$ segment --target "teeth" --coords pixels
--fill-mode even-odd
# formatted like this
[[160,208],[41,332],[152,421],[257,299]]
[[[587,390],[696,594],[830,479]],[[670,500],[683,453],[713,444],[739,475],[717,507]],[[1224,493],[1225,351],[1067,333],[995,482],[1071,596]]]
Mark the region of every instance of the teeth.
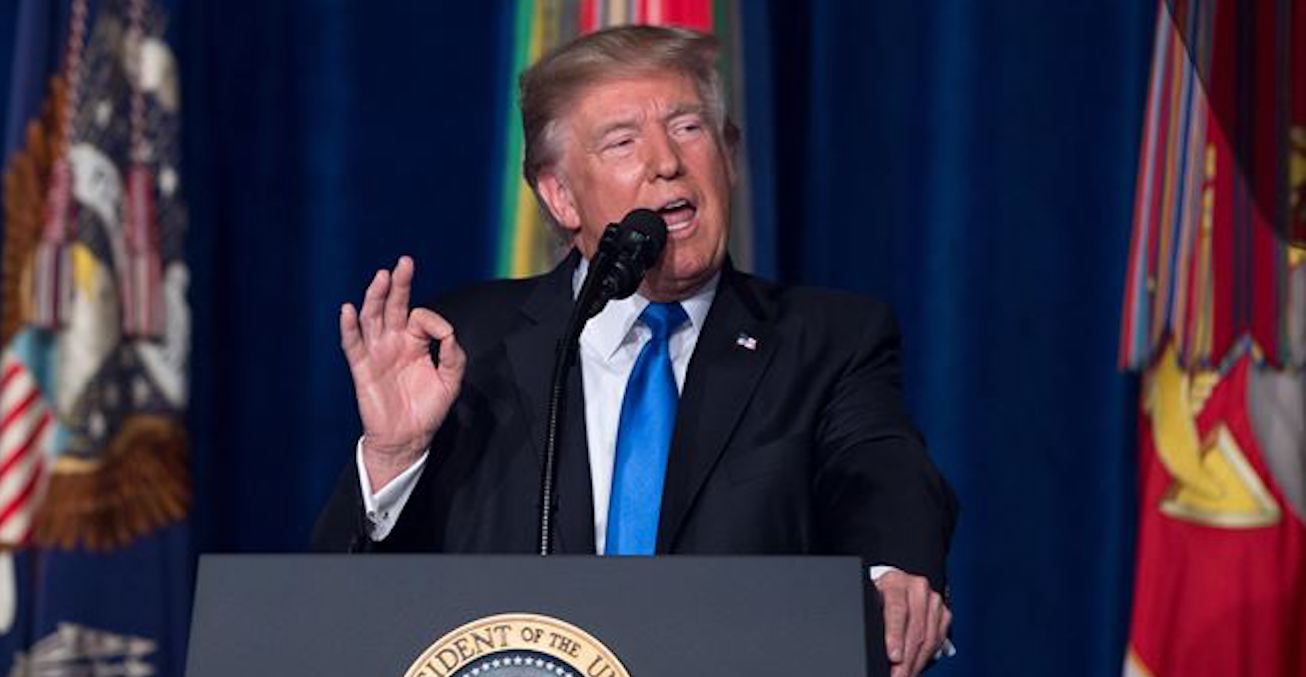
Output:
[[663,211],[667,211],[680,208],[688,205],[688,201],[684,199],[680,199],[669,203],[663,206],[662,209]]

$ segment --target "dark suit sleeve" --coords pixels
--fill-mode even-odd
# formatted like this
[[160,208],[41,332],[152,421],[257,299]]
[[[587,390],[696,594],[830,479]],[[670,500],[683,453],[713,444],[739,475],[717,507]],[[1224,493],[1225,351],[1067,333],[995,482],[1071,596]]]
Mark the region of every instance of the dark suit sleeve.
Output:
[[[320,552],[432,552],[437,550],[438,529],[429,522],[432,499],[432,478],[436,473],[441,461],[433,451],[396,521],[385,539],[376,542],[371,539],[361,492],[362,488],[356,464],[351,460],[344,469],[333,493],[315,525],[312,541],[313,549]],[[432,444],[432,449],[446,448],[448,434],[438,434]]]
[[313,530],[312,541],[313,550],[319,552],[366,552],[373,549],[373,543],[368,534],[359,478],[355,463],[349,463],[341,474],[336,487],[326,506],[320,515]]
[[946,589],[945,559],[957,512],[955,495],[927,457],[923,441],[909,418],[901,394],[900,335],[889,307],[878,303],[869,307],[863,333],[833,388],[822,415],[817,433],[820,452],[815,478],[818,515],[827,544],[836,552],[861,555],[869,564],[884,564],[927,577],[936,591]]

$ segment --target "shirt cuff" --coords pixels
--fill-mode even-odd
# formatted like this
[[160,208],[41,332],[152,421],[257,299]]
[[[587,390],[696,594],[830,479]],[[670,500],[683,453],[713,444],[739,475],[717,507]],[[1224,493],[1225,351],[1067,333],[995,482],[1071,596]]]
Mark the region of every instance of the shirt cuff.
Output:
[[369,538],[374,541],[380,541],[388,536],[415,487],[429,454],[429,448],[411,466],[373,494],[371,484],[362,456],[362,438],[356,443],[356,462]]
[[[943,643],[939,649],[934,655],[933,660],[938,660],[955,656],[958,653],[956,647],[950,638],[945,637]],[[877,580],[884,575],[890,572],[901,570],[896,567],[888,565],[874,565],[869,567],[869,577],[872,582]]]
[[869,577],[872,582],[876,581],[884,575],[891,572],[902,571],[896,567],[888,565],[874,565],[869,568]]

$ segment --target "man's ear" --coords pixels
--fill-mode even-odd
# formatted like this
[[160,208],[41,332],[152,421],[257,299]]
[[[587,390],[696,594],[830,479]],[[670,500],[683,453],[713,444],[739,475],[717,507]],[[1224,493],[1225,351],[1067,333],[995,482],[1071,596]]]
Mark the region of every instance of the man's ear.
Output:
[[578,233],[581,227],[581,222],[574,196],[569,185],[559,173],[553,170],[542,172],[537,179],[537,192],[558,225],[573,234]]

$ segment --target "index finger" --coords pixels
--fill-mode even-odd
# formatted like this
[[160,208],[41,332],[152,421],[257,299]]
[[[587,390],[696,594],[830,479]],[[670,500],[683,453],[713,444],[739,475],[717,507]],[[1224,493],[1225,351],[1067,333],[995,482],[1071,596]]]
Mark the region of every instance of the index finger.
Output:
[[882,591],[886,649],[890,661],[894,663],[901,662],[903,655],[903,647],[907,626],[907,598],[905,590],[896,587],[892,587]]

